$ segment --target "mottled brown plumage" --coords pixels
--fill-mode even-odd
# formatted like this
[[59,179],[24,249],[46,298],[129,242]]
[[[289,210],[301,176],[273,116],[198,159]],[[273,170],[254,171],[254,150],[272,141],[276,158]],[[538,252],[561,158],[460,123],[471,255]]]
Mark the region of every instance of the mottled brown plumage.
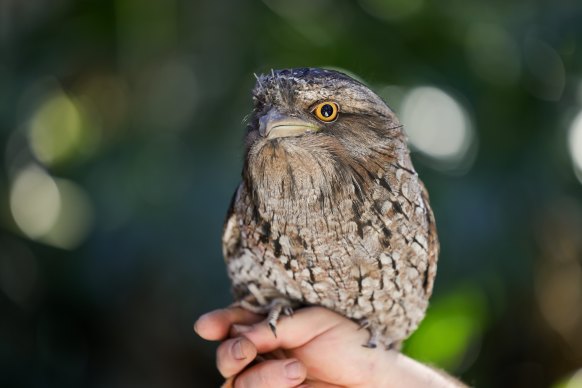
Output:
[[[254,109],[250,117],[246,137],[246,154],[241,183],[234,196],[224,229],[223,250],[235,297],[243,307],[268,314],[274,330],[280,312],[291,314],[291,309],[306,305],[321,305],[357,321],[370,331],[370,348],[380,344],[387,347],[396,346],[415,329],[424,315],[435,277],[438,246],[434,220],[426,191],[412,165],[402,128],[394,114],[380,98],[364,85],[339,72],[320,69],[291,69],[260,76],[253,91]],[[325,122],[317,117],[313,109],[323,102],[337,105],[340,114],[333,121]]]

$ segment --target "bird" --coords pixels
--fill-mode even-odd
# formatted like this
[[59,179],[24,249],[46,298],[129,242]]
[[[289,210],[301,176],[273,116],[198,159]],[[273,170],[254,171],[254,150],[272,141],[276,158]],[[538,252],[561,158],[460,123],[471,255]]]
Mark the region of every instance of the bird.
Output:
[[363,83],[337,70],[317,68],[292,68],[272,71],[258,76],[252,92],[253,108],[248,118],[244,139],[244,161],[241,181],[232,199],[223,228],[222,249],[236,304],[246,310],[265,315],[275,337],[278,320],[304,306],[322,306],[351,319],[369,332],[369,339],[362,345],[371,348],[399,349],[401,344],[418,326],[425,314],[435,281],[439,245],[434,218],[427,191],[412,164],[404,130],[395,114],[381,98]]

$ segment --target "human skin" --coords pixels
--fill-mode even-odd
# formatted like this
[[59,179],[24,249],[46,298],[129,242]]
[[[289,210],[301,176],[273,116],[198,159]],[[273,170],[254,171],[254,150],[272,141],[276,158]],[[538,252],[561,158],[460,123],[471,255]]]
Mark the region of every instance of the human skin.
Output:
[[268,325],[264,316],[254,314],[237,307],[231,307],[210,312],[200,317],[194,325],[195,332],[206,340],[221,341],[216,353],[217,366],[220,373],[227,381],[225,386],[262,388],[271,387],[408,387],[450,388],[464,386],[451,377],[416,361],[396,351],[362,347],[368,339],[368,333],[352,321],[336,313],[321,307],[310,307],[297,310],[292,317],[284,317],[279,321],[276,338]]

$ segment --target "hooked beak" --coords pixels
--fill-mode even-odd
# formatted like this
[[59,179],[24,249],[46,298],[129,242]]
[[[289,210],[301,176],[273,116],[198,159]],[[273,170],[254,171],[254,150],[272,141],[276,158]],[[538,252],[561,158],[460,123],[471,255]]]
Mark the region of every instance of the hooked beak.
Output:
[[281,137],[287,137],[298,136],[308,132],[316,132],[319,128],[313,124],[303,120],[282,114],[275,109],[271,109],[270,111],[259,119],[259,132],[261,136],[271,139]]

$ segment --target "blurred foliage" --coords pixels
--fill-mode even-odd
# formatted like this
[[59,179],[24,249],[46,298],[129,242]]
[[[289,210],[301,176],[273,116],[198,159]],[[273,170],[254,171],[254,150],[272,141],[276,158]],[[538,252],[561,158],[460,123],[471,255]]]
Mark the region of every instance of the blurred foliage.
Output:
[[437,283],[427,319],[405,347],[411,355],[446,368],[476,386],[516,387],[579,386],[582,361],[582,118],[582,42],[582,4],[574,1],[396,0],[281,0],[201,1],[179,0],[0,0],[0,319],[0,387],[139,386],[147,387],[218,386],[220,379],[214,367],[214,346],[195,337],[190,326],[201,313],[227,304],[231,301],[220,249],[221,223],[242,167],[242,120],[249,110],[253,73],[298,66],[323,66],[344,69],[369,83],[401,116],[410,135],[415,165],[430,191],[442,245]]
[[406,342],[404,352],[415,359],[432,364],[446,370],[455,370],[473,361],[479,350],[480,337],[487,323],[486,302],[478,289],[470,286],[462,286],[434,300],[430,307],[430,311],[420,327]]

